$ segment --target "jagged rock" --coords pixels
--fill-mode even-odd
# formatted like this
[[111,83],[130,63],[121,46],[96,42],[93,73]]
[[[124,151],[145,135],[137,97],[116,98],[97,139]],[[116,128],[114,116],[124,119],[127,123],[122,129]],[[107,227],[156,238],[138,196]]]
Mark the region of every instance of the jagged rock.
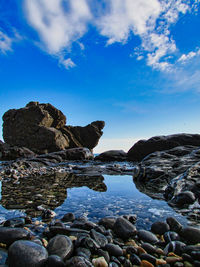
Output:
[[200,135],[198,134],[187,134],[183,133],[181,134],[177,134],[165,136],[156,136],[151,138],[147,140],[141,140],[134,144],[132,148],[128,151],[127,155],[129,160],[136,161],[140,161],[150,154],[157,151],[162,151],[171,149],[175,147],[182,146],[190,145],[193,146],[200,146]]
[[36,156],[34,152],[33,153],[30,149],[23,147],[11,146],[0,141],[0,160],[14,160],[18,158],[25,158],[32,157]]
[[122,150],[108,150],[110,151],[106,151],[102,153],[95,157],[95,160],[106,161],[123,161],[127,159],[127,153]]
[[66,118],[64,114],[49,103],[45,104],[39,104],[39,102],[30,102],[24,108],[8,110],[3,116],[3,136],[6,143],[12,146],[24,147],[28,148],[38,154],[53,152],[63,150],[67,148],[86,147],[92,150],[98,143],[99,139],[103,133],[102,130],[105,124],[103,121],[96,121],[84,127],[78,126],[65,126],[66,122]]

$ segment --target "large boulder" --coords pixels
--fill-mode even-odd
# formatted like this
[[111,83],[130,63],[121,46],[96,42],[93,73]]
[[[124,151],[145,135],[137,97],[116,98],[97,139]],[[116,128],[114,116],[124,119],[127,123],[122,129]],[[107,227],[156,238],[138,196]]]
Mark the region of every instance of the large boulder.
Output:
[[92,150],[98,143],[99,139],[103,133],[102,130],[105,124],[103,121],[96,121],[84,127],[76,126],[66,126],[66,118],[64,114],[49,103],[45,104],[41,104],[38,102],[30,102],[24,108],[8,110],[3,116],[3,136],[6,143],[12,146],[24,147],[28,148],[36,153],[41,154],[63,150],[67,148],[86,147]]
[[200,135],[198,134],[187,134],[183,133],[181,134],[177,134],[165,136],[156,136],[151,138],[147,140],[141,140],[134,144],[127,154],[129,160],[134,161],[140,161],[148,155],[154,152],[158,151],[162,151],[174,148],[175,147],[188,145],[195,146],[200,146]]

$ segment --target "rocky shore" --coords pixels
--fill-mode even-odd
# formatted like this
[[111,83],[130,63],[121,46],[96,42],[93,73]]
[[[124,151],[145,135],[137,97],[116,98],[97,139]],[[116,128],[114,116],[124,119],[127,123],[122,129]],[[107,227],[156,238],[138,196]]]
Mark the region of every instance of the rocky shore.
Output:
[[21,217],[8,220],[2,223],[0,230],[0,266],[19,267],[62,267],[66,266],[77,267],[85,267],[89,266],[102,267],[117,267],[122,266],[126,267],[137,266],[148,267],[159,266],[168,267],[173,266],[178,267],[187,266],[185,267],[200,266],[200,229],[192,227],[183,227],[174,217],[168,217],[166,221],[158,221],[152,224],[151,229],[146,230],[142,229],[138,230],[135,225],[137,218],[135,215],[129,215],[118,217],[106,217],[97,222],[93,222],[89,221],[84,217],[75,218],[74,213],[67,213],[60,219],[52,220],[48,222],[32,221],[30,217]]
[[[3,115],[3,135],[6,143],[0,142],[0,178],[2,182],[2,195],[1,204],[7,208],[25,209],[27,217],[18,217],[2,222],[0,229],[0,266],[22,267],[81,266],[128,266],[138,266],[147,267],[158,266],[193,267],[200,266],[200,228],[182,226],[175,218],[169,217],[165,222],[158,221],[153,223],[150,229],[137,229],[136,223],[137,219],[135,215],[126,215],[119,217],[106,217],[97,222],[91,221],[84,217],[76,218],[74,214],[68,212],[62,219],[51,219],[56,216],[54,209],[63,203],[67,195],[66,189],[78,186],[86,186],[101,193],[107,190],[104,180],[103,175],[129,175],[133,177],[133,181],[139,190],[154,199],[164,200],[177,211],[199,225],[200,213],[200,134],[179,134],[153,137],[147,140],[141,140],[134,144],[127,153],[122,150],[116,150],[106,151],[95,157],[93,151],[103,133],[102,130],[105,124],[103,121],[96,121],[84,127],[78,126],[67,126],[65,115],[50,104],[40,104],[36,102],[29,102],[25,108],[10,110]],[[41,216],[42,220],[36,220]]]

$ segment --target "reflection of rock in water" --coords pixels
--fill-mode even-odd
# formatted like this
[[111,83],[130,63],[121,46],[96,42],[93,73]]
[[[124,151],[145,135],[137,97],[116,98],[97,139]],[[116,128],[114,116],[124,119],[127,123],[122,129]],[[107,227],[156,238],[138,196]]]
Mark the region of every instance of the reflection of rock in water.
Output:
[[21,209],[25,211],[28,215],[35,217],[39,216],[42,212],[37,210],[38,205],[43,205],[47,208],[54,209],[59,206],[64,202],[67,197],[67,188],[79,187],[86,186],[91,189],[97,191],[101,192],[105,192],[107,188],[103,181],[104,179],[102,175],[97,176],[77,175],[70,173],[56,173],[56,174],[49,176],[32,177],[24,178],[19,179],[18,184],[12,180],[8,181],[2,181],[2,197],[1,202],[2,206],[8,209]]

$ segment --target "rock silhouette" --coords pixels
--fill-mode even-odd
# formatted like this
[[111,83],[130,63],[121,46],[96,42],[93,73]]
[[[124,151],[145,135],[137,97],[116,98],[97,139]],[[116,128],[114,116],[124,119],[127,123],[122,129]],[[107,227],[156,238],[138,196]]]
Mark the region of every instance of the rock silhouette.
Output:
[[96,121],[84,127],[78,126],[66,126],[66,116],[59,110],[50,104],[41,104],[38,102],[30,102],[24,108],[8,110],[3,116],[3,137],[6,143],[12,146],[25,147],[38,154],[53,152],[66,149],[67,148],[86,147],[92,150],[97,145],[100,138],[103,133],[102,130],[105,125],[105,121]]

